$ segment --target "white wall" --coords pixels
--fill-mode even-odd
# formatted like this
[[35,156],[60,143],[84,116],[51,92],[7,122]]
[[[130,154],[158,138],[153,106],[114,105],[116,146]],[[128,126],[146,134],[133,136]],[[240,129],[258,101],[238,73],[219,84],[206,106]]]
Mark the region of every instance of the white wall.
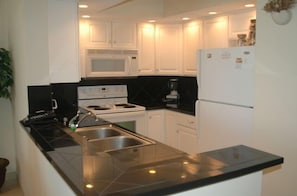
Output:
[[0,157],[8,159],[10,163],[7,168],[7,172],[15,172],[16,170],[15,140],[15,134],[12,117],[13,117],[12,110],[12,104],[9,100],[1,98],[0,99],[0,109],[1,107],[0,114]]
[[[0,157],[8,159],[10,162],[9,166],[7,168],[7,172],[15,172],[16,170],[15,151],[15,137],[12,116],[13,116],[12,111],[12,104],[10,100],[2,98],[0,98],[0,136],[1,134],[0,141]],[[4,48],[9,49],[8,44],[8,36],[7,5],[7,1],[5,0],[0,0],[0,48]]]
[[[22,156],[26,150],[21,148],[20,141],[18,137],[20,131],[23,131],[19,124],[19,120],[23,119],[28,114],[27,85],[49,84],[48,54],[47,25],[47,0],[26,0],[26,3],[22,0],[1,0],[1,9],[4,2],[7,6],[6,13],[8,21],[7,25],[8,33],[8,38],[7,40],[9,48],[12,54],[14,74],[14,81],[12,105],[12,113],[7,109],[7,114],[3,114],[2,106],[1,104],[1,127],[3,119],[7,124],[6,126],[15,130],[11,132],[16,135],[16,143],[14,143],[13,137],[5,138],[1,137],[1,151],[2,149],[2,138],[5,140],[5,152],[14,156],[14,146],[16,145],[17,152],[16,153],[16,160],[11,161],[12,166],[11,170],[15,170],[22,171],[19,169],[25,166],[35,164],[30,162],[30,156],[26,159]],[[20,172],[18,175],[26,181],[29,177]],[[9,103],[4,107],[9,108]],[[6,117],[2,119],[2,116]]]
[[8,37],[7,20],[7,4],[6,0],[0,0],[0,48],[8,48]]
[[267,0],[258,0],[257,8],[256,51],[256,83],[255,112],[255,123],[254,131],[255,147],[283,156],[286,162],[280,168],[272,172],[266,171],[264,176],[263,191],[263,196],[295,196],[297,193],[297,185],[296,181],[297,177],[297,83],[297,62],[296,58],[297,34],[297,6],[291,9],[293,16],[292,21],[286,25],[276,25],[272,20],[270,14],[263,11],[263,7]]

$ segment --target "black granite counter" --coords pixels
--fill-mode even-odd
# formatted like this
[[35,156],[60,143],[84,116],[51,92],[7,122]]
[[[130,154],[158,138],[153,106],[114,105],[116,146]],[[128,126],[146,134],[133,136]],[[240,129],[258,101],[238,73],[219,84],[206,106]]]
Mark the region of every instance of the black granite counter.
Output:
[[162,195],[175,193],[212,184],[218,182],[259,171],[269,167],[283,163],[283,158],[269,153],[264,152],[245,146],[236,146],[203,153],[190,155],[163,144],[157,142],[153,144],[139,147],[116,151],[102,152],[93,152],[82,147],[81,143],[76,138],[77,134],[71,133],[69,129],[57,124],[50,125],[42,125],[27,127],[24,128],[50,162],[78,195]]
[[187,114],[194,116],[195,116],[195,105],[177,105],[176,107],[166,106],[166,104],[158,104],[156,105],[141,105],[143,106],[147,109],[145,110],[150,110],[165,109],[173,111],[182,113]]

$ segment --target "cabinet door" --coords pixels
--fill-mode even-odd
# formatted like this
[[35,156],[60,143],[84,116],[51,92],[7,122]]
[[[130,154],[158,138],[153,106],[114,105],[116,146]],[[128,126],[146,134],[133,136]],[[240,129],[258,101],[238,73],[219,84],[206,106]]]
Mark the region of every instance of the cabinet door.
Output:
[[49,70],[50,83],[73,82],[77,82],[80,80],[80,76],[78,58],[78,25],[77,4],[76,0],[52,0],[48,2],[48,36]]
[[139,31],[138,38],[139,43],[138,47],[139,49],[139,66],[138,64],[139,70],[139,74],[142,75],[151,74],[155,72],[155,26],[152,24],[141,24],[139,27]]
[[166,144],[172,147],[177,148],[178,146],[178,135],[177,126],[176,122],[177,122],[176,112],[168,111],[167,110],[165,114],[166,124],[166,129],[165,144]]
[[164,121],[164,111],[162,110],[156,110],[154,111],[148,111],[147,114],[147,136],[160,142],[164,142],[164,134],[165,130]]
[[81,30],[81,37],[83,37],[83,34],[87,33],[88,34],[88,38],[87,47],[101,48],[105,48],[128,49],[136,49],[137,47],[136,36],[136,23],[119,22],[101,21],[87,20],[88,28],[83,31]]
[[198,151],[198,138],[196,133],[195,135],[195,130],[178,124],[177,126],[178,134],[178,148],[183,151],[190,154],[191,153],[197,153]]
[[196,120],[194,116],[180,113],[177,113],[177,119],[176,119],[178,135],[178,147],[179,149],[188,153],[197,153],[198,151],[198,140],[196,124]]
[[120,22],[112,22],[112,47],[115,48],[135,49],[137,48],[136,29],[137,31],[136,23]]
[[185,24],[183,28],[183,72],[185,75],[196,76],[197,66],[197,52],[201,47],[202,46],[201,41],[201,23],[199,22],[190,22],[192,23]]
[[181,73],[182,55],[182,26],[179,24],[170,24],[166,25],[157,25],[156,32],[156,61],[157,71],[159,74],[166,75],[177,75]]
[[228,47],[228,17],[219,17],[210,19],[204,21],[203,35],[204,39],[204,47],[205,49],[212,48],[221,48]]
[[111,35],[111,24],[110,22],[106,22],[90,21],[89,24],[89,32],[88,30],[89,35],[88,46],[92,47],[109,48],[111,47],[112,40]]

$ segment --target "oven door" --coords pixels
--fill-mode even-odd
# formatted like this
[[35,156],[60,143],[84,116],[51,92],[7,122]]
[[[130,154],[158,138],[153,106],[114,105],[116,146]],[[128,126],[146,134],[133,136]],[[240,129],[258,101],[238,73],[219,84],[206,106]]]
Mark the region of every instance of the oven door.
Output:
[[125,112],[121,113],[103,114],[97,114],[98,117],[108,121],[116,124],[122,127],[127,129],[132,132],[138,133],[144,135],[145,135],[145,111],[136,111],[134,112]]

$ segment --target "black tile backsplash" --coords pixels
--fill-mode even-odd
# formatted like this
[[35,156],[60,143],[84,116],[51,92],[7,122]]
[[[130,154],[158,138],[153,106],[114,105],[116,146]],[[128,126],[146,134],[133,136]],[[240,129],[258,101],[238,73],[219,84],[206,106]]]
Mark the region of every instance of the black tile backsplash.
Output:
[[78,83],[54,83],[56,84],[51,84],[53,93],[52,96],[57,102],[58,107],[54,110],[57,115],[58,118],[62,123],[65,116],[68,120],[70,119],[75,115],[76,115],[78,109],[77,96],[77,89]]
[[189,108],[189,110],[194,111],[195,103],[197,96],[197,84],[196,77],[166,76],[138,76],[140,77],[124,78],[107,78],[101,79],[83,80],[78,83],[57,83],[49,85],[39,86],[28,86],[29,113],[31,114],[39,110],[52,110],[52,99],[57,100],[58,107],[55,111],[59,120],[63,123],[63,118],[66,117],[69,119],[75,115],[77,111],[77,86],[96,85],[113,85],[126,84],[128,87],[128,102],[150,107],[157,107],[164,106],[162,100],[169,93],[168,82],[170,78],[178,78],[178,91],[180,95],[180,105],[184,108]]
[[178,91],[180,95],[180,104],[186,108],[190,108],[190,110],[194,110],[195,101],[197,100],[197,84],[196,77],[169,76],[138,76],[140,77],[128,78],[103,79],[89,80],[91,79],[82,80],[79,85],[100,85],[123,84],[127,84],[128,88],[129,102],[141,105],[148,107],[155,107],[162,106],[165,104],[161,101],[170,92],[168,87],[168,83],[169,79],[174,78],[178,78]]
[[48,111],[52,110],[52,105],[51,94],[52,90],[50,85],[41,85],[39,86],[29,86],[27,87],[28,93],[28,100],[29,114],[34,114],[35,112],[43,110]]

